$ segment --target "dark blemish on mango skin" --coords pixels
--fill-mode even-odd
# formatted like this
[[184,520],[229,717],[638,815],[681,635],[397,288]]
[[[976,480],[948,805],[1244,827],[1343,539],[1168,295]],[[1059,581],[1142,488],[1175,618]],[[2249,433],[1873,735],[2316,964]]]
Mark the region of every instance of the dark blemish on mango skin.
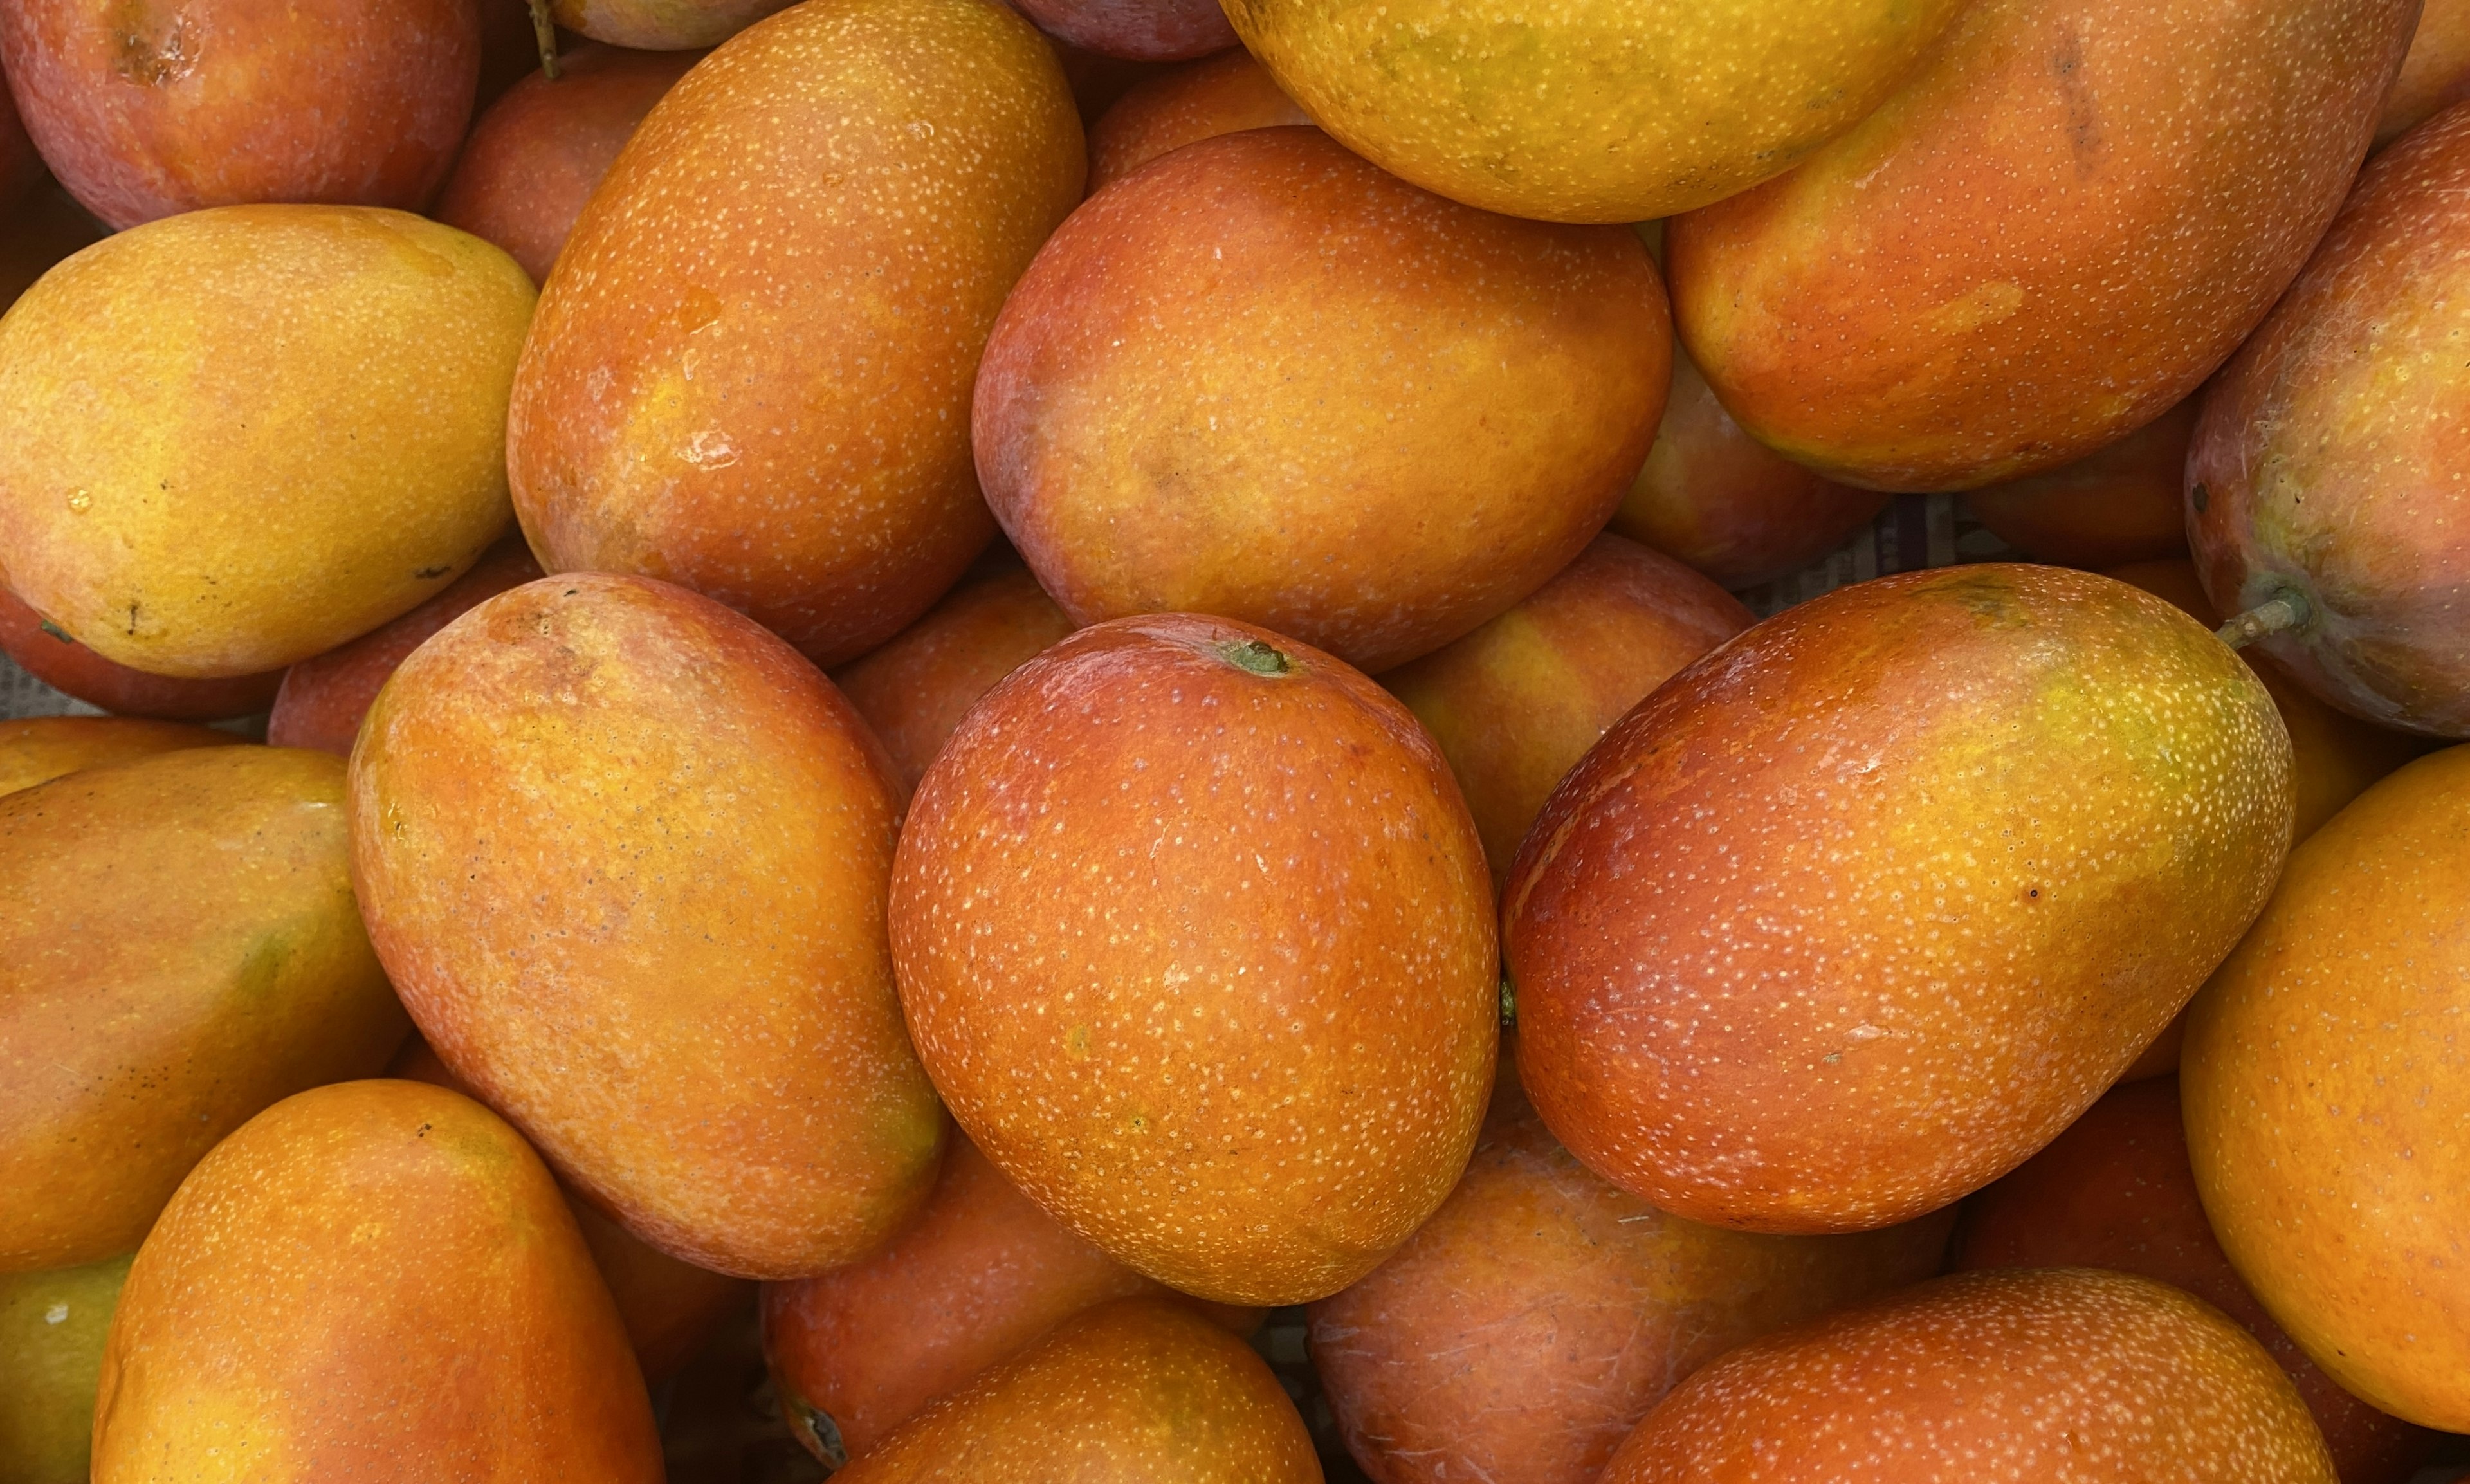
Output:
[[451,570],[451,567],[446,565],[436,565],[416,569],[412,574],[415,580],[431,580],[445,575]]
[[143,85],[158,87],[180,81],[195,70],[198,59],[184,16],[175,15],[157,37],[147,34],[154,29],[146,0],[132,0],[123,8],[122,19],[113,35],[116,54],[113,69],[122,77]]

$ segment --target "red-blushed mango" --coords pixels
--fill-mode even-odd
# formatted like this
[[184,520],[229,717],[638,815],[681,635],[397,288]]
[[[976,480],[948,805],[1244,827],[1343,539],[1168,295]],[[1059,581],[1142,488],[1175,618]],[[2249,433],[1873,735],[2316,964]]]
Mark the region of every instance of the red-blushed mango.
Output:
[[1199,140],[1258,128],[1309,125],[1312,121],[1249,53],[1238,48],[1214,57],[1186,63],[1132,86],[1095,125],[1089,134],[1090,168],[1089,188],[1092,193],[1159,155]]
[[0,566],[22,601],[109,661],[157,674],[205,678],[254,675],[330,649],[417,605],[476,561],[507,524],[503,411],[534,293],[519,267],[501,251],[464,233],[402,212],[345,206],[255,205],[194,212],[117,234],[55,267],[0,320]]
[[970,707],[1014,668],[1072,632],[1074,626],[1025,569],[1014,567],[963,584],[892,641],[835,673],[834,680],[886,747],[905,793],[911,792]]
[[712,47],[790,4],[792,0],[548,0],[554,22],[591,38],[616,46],[650,50],[679,50]]
[[1183,1484],[1320,1484],[1322,1474],[1302,1422],[1270,1367],[1240,1340],[1180,1305],[1128,1298],[1100,1306],[1064,1322],[1040,1342],[915,1418],[835,1477],[847,1484],[1041,1484],[1056,1480],[1156,1480]]
[[1261,624],[1375,672],[1433,650],[1503,611],[1566,565],[1605,523],[1645,454],[1667,381],[1671,335],[1661,284],[1643,245],[1628,228],[1559,226],[1490,216],[1399,182],[1310,128],[1226,134],[1182,148],[1094,197],[1051,238],[1003,310],[980,371],[972,411],[977,467],[990,505],[1049,594],[1083,624],[1146,612],[1205,612]]
[[1962,0],[1585,0],[1543,10],[1446,0],[1224,0],[1234,30],[1289,92],[1350,149],[1416,185],[1487,210],[1548,220],[1619,223],[1657,219],[1721,199],[1783,171],[1885,101],[1962,7]]
[[470,120],[479,66],[479,15],[475,0],[185,0],[173,6],[107,0],[14,0],[0,12],[0,56],[29,131],[58,179],[89,209],[115,229],[206,207],[273,201],[351,204],[420,210],[442,179]]
[[10,794],[70,773],[169,752],[240,744],[245,739],[227,732],[190,725],[121,717],[47,716],[0,721],[0,795]]
[[1497,948],[1480,844],[1444,758],[1406,708],[1358,673],[1311,647],[1230,619],[1171,614],[1117,620],[1077,633],[1014,672],[969,712],[920,786],[895,864],[890,925],[903,1009],[934,1082],[975,1145],[1047,1212],[1127,1265],[1180,1290],[1225,1303],[1275,1306],[1326,1296],[1373,1268],[1439,1205],[1464,1167],[1483,1112],[1498,1044]]
[[2151,424],[2112,445],[2057,470],[1969,492],[1962,498],[1972,516],[1996,536],[2033,558],[2062,565],[2097,568],[2184,556],[2187,546],[2182,493],[2186,457],[2202,399],[2190,397]]
[[364,935],[348,878],[341,763],[320,754],[248,746],[183,751],[82,772],[0,798],[0,878],[11,882],[8,912],[0,915],[0,1272],[85,1264],[134,1249],[184,1174],[220,1139],[268,1104],[309,1086],[377,1072],[408,1028]]
[[2426,0],[2400,74],[2386,101],[2375,133],[2374,145],[2379,150],[2436,112],[2470,96],[2470,0]]
[[267,737],[270,745],[308,748],[347,757],[365,713],[382,686],[406,657],[454,617],[487,598],[543,575],[536,562],[518,540],[500,544],[451,585],[416,608],[371,632],[324,654],[299,661],[284,672],[268,719]]
[[1311,1308],[1310,1353],[1349,1451],[1378,1484],[1433,1484],[1472,1478],[1501,1484],[1592,1484],[1617,1447],[1675,1381],[1721,1353],[1752,1337],[1935,1275],[1954,1218],[1951,1211],[1871,1234],[1783,1238],[1725,1231],[1670,1217],[1595,1177],[1559,1145],[1531,1111],[1504,1064],[1481,1142],[1458,1189],[1404,1248],[1363,1280]]
[[1015,8],[1050,35],[1102,56],[1143,61],[1182,61],[1237,47],[1237,39],[1217,0],[1012,0]]
[[2015,1168],[2089,1107],[2178,1013],[2263,907],[2291,839],[2291,746],[2269,695],[2239,658],[2185,614],[2126,583],[2058,568],[1989,564],[1877,578],[1785,610],[1668,682],[1613,729],[1558,789],[1528,835],[1504,895],[1504,944],[1515,988],[1521,1080],[1550,1128],[1589,1168],[1668,1213],[1713,1224],[1784,1233],[1863,1230],[1934,1211]]
[[152,675],[106,660],[45,619],[5,589],[0,587],[0,651],[29,673],[58,691],[114,713],[170,721],[209,721],[249,716],[268,708],[286,673],[278,670],[224,679],[195,679]]
[[1602,1484],[1823,1484],[1851,1479],[1893,1479],[1899,1484],[1969,1484],[1992,1478],[2088,1484],[2167,1479],[2194,1484],[2338,1484],[2331,1461],[2301,1401],[2263,1349],[2234,1323],[2182,1291],[2145,1278],[2086,1268],[1961,1274],[1740,1347],[1683,1382],[1639,1427],[1602,1474]]
[[2470,1432],[2470,1272],[2455,1251],[2470,1214],[2470,1067],[2458,1028],[2470,1005],[2470,950],[2458,907],[2470,883],[2470,750],[2456,747],[2412,763],[2367,791],[2292,854],[2270,908],[2191,1009],[2181,1067],[2183,1112],[2197,1184],[2220,1242],[2249,1287],[2313,1360],[2350,1391],[2386,1411],[2435,1428]]
[[1611,520],[1613,530],[1682,561],[1726,588],[1744,588],[1792,572],[1822,556],[1877,515],[1888,497],[1836,483],[1784,459],[1753,439],[1726,413],[1695,365],[1676,345],[1669,395],[1644,464]]
[[109,1331],[94,1421],[94,1484],[139,1484],[175,1476],[296,1484],[329,1480],[560,1479],[659,1482],[663,1464],[652,1410],[615,1310],[548,1170],[509,1125],[469,1098],[422,1083],[387,1079],[342,1083],[295,1095],[253,1118],[198,1165],[137,1254]]
[[[0,211],[15,211],[21,202],[34,193],[46,174],[46,169],[24,127],[4,73],[0,75]],[[0,306],[5,304],[5,297],[0,297]]]
[[2177,1079],[2165,1078],[2112,1090],[2034,1159],[1967,1200],[1955,1263],[1956,1270],[2094,1266],[2138,1274],[2183,1288],[2224,1312],[2252,1333],[2285,1371],[2320,1428],[2342,1484],[2404,1484],[2428,1456],[2435,1439],[2426,1431],[2388,1416],[2345,1392],[2305,1356],[2241,1282],[2216,1240],[2203,1212],[2189,1163]]
[[2303,274],[2208,391],[2186,471],[2190,540],[2204,591],[2225,615],[2276,604],[2293,623],[2259,639],[2261,650],[2321,699],[2373,722],[2444,737],[2470,735],[2470,652],[2458,607],[2470,571],[2470,499],[2458,478],[2470,452],[2470,370],[2454,347],[2470,327],[2470,107],[2457,104],[2373,160]]
[[525,347],[507,427],[516,510],[545,568],[637,571],[692,588],[740,609],[825,666],[847,661],[891,638],[953,584],[993,532],[970,467],[968,401],[981,352],[1008,290],[1083,192],[1086,145],[1054,54],[1028,24],[991,0],[813,0],[760,24],[697,66],[648,115],[578,220]]
[[750,620],[686,590],[635,576],[569,573],[501,593],[456,618],[403,661],[365,718],[350,764],[353,872],[373,940],[415,1021],[445,1065],[521,1129],[583,1197],[667,1254],[735,1277],[798,1278],[855,1260],[888,1240],[930,1188],[944,1125],[903,1029],[885,939],[884,903],[899,811],[888,762],[861,720],[814,666]]
[[477,122],[431,213],[438,220],[497,244],[514,257],[535,283],[545,282],[587,200],[650,107],[704,55],[699,52],[639,52],[588,43],[560,56],[560,76],[554,81],[536,71],[517,84]]
[[[763,1346],[785,1421],[806,1449],[833,1467],[873,1449],[890,1430],[987,1368],[1010,1358],[1064,1318],[1107,1300],[1144,1295],[1181,1302],[1180,1296],[1124,1266],[1061,1226],[1027,1198],[965,1138],[955,1137],[926,1208],[886,1249],[854,1264],[802,1281],[764,1286]],[[1258,1325],[1259,1311],[1190,1302],[1233,1333],[1247,1335]]]
[[1892,490],[1961,490],[2059,467],[2117,440],[2190,395],[2265,316],[2341,204],[2405,49],[2417,0],[1978,0],[1964,12],[1903,90],[1786,176],[1670,222],[1667,262],[1682,337],[1729,411],[1761,443],[1840,481]]
[[130,1254],[67,1269],[0,1275],[0,1484],[88,1484],[95,1399],[109,1321],[132,1259]]
[[1521,603],[1441,649],[1382,676],[1381,683],[1416,713],[1438,744],[1466,798],[1496,884],[1505,877],[1527,828],[1565,775],[1608,730],[1665,680],[1755,621],[1738,600],[1677,561],[1616,536],[1599,536],[1567,568]]
[[[747,1309],[754,1295],[752,1283],[693,1266],[647,1245],[569,1192],[567,1199],[578,1230],[614,1300],[628,1339],[646,1382],[657,1386],[693,1358],[730,1313]],[[472,1091],[436,1055],[421,1036],[413,1034],[386,1069],[386,1076],[443,1087],[469,1096]]]

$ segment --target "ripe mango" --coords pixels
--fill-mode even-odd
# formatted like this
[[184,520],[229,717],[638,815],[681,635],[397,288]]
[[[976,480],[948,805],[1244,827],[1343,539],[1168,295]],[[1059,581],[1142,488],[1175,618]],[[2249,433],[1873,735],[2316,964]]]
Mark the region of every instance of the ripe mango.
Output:
[[74,1267],[0,1275],[0,1484],[87,1484],[96,1394],[108,1325],[134,1254]]
[[93,1430],[95,1484],[150,1484],[168,1477],[300,1484],[333,1480],[564,1479],[659,1484],[662,1455],[648,1399],[614,1308],[548,1170],[508,1125],[467,1097],[421,1083],[385,1079],[325,1086],[286,1100],[252,1119],[198,1164],[135,1258],[106,1343]]
[[1962,499],[1974,518],[1993,534],[2036,560],[2097,569],[2183,556],[2187,548],[2182,492],[2184,471],[2202,398],[2193,396],[2118,442],[2056,470],[1970,491]]
[[240,744],[245,738],[203,727],[122,717],[47,716],[0,721],[0,796],[77,771],[173,751]]
[[415,606],[475,562],[507,523],[503,425],[507,389],[534,296],[523,270],[501,251],[468,235],[402,212],[341,206],[250,205],[194,212],[120,233],[57,266],[0,320],[0,568],[25,603],[107,660],[162,675],[228,678],[275,668],[334,647]]
[[211,721],[245,717],[268,709],[286,672],[280,670],[225,679],[176,678],[149,674],[106,660],[42,617],[7,590],[0,587],[0,652],[45,684],[114,714],[172,721]]
[[2235,944],[2269,894],[2292,832],[2291,746],[2269,694],[2235,654],[2179,611],[2124,583],[2062,568],[1986,564],[1876,579],[1787,609],[1669,681],[1616,726],[1561,785],[1530,832],[1503,896],[1504,939],[1516,994],[1521,1078],[1551,1130],[1591,1169],[1666,1212],[1712,1224],[1782,1233],[1859,1230],[1912,1218],[1987,1184],[2046,1144],[2123,1074]]
[[0,915],[0,1272],[68,1266],[132,1250],[189,1169],[224,1135],[274,1101],[323,1082],[375,1074],[404,1038],[408,1024],[368,944],[348,878],[341,762],[320,754],[241,745],[176,752],[72,775],[0,798],[0,878],[10,882],[9,911]]
[[1158,156],[1198,140],[1250,128],[1313,123],[1249,53],[1238,48],[1178,66],[1130,87],[1090,128],[1091,194]]
[[550,0],[550,12],[557,24],[598,41],[621,47],[667,51],[713,47],[761,18],[783,9],[791,0]]

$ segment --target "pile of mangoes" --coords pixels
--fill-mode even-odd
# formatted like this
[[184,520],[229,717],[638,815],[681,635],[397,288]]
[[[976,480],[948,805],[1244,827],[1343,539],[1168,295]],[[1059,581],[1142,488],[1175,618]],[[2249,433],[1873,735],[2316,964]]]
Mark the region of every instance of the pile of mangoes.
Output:
[[[2470,1457],[2469,747],[2470,549],[2470,0],[0,0],[0,651],[91,712],[0,722],[0,1484],[388,1480],[1294,1484],[1832,1484],[1832,1480],[2397,1484]],[[1895,571],[1756,617],[1740,597],[1838,547],[1899,495],[1950,498],[2025,559]]]

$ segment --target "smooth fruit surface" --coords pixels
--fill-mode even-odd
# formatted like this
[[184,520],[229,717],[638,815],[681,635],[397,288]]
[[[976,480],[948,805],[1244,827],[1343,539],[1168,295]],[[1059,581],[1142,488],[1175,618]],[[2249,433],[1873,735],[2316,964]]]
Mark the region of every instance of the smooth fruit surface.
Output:
[[48,716],[0,720],[0,795],[10,794],[76,771],[175,751],[239,744],[245,739],[227,732],[188,725],[121,717]]
[[417,605],[477,560],[507,524],[503,408],[534,297],[528,280],[505,253],[462,232],[401,212],[344,206],[249,205],[194,212],[116,234],[51,270],[0,322],[0,561],[18,598],[106,660],[157,674],[205,678],[251,675],[321,653]]
[[557,23],[588,37],[618,47],[661,51],[713,47],[789,4],[792,0],[551,0],[550,11]]
[[2461,101],[2470,87],[2470,4],[2462,0],[2427,0],[2402,69],[2388,98],[2376,130],[2375,145],[2379,150],[2438,111]]
[[2187,453],[2202,399],[2195,396],[2114,444],[2059,469],[1967,493],[1963,503],[1992,533],[2036,560],[2096,569],[2182,556],[2187,546],[2182,491]]
[[8,591],[0,587],[0,650],[26,672],[58,690],[114,714],[172,721],[211,721],[248,716],[268,708],[284,676],[282,669],[226,679],[175,678],[150,674],[106,660],[45,619]]
[[443,1062],[518,1126],[584,1197],[668,1254],[736,1277],[795,1278],[856,1259],[887,1239],[928,1192],[941,1144],[943,1120],[901,1025],[882,923],[898,802],[879,746],[826,679],[782,641],[708,598],[641,577],[574,573],[516,588],[468,612],[412,653],[379,695],[353,752],[350,794],[355,877],[375,942],[416,1022]]
[[1326,1296],[1373,1267],[1436,1208],[1463,1169],[1483,1111],[1497,1046],[1497,952],[1480,844],[1443,758],[1402,705],[1324,653],[1223,618],[1168,614],[1114,621],[1077,633],[1013,673],[973,709],[921,782],[900,841],[892,894],[892,940],[908,1024],[939,1090],[978,1148],[1064,1225],[1147,1276],[1214,1301],[1269,1306]]
[[2470,939],[2457,906],[2470,879],[2470,752],[2457,747],[2412,763],[2367,791],[2293,854],[2270,908],[2191,1009],[2181,1070],[2187,1136],[2199,1189],[2223,1246],[2249,1288],[2315,1361],[2350,1391],[2392,1414],[2442,1430],[2470,1431],[2470,1277],[2452,1254],[2470,1189],[2470,1072],[2456,1026],[2470,1006]]
[[2289,843],[2292,812],[2289,742],[2268,693],[2233,653],[2178,610],[2121,582],[2059,568],[1989,564],[1880,578],[1787,609],[1659,688],[1572,772],[1532,829],[1504,894],[1504,943],[1516,991],[1521,1078],[1550,1126],[1590,1168],[1666,1211],[1713,1224],[1778,1232],[1858,1231],[1934,1211],[2013,1168],[2074,1121],[2178,1012],[2261,909]]
[[0,798],[0,878],[10,881],[9,912],[0,916],[0,1272],[83,1264],[134,1249],[182,1177],[216,1142],[264,1107],[308,1086],[376,1073],[408,1029],[364,934],[348,877],[340,763],[320,754],[245,746],[193,749],[86,771]]
[[108,1325],[133,1254],[71,1268],[0,1275],[0,1484],[88,1484],[94,1403]]
[[905,792],[912,791],[971,706],[1012,670],[1072,632],[1074,626],[1025,569],[1014,567],[961,585],[899,636],[834,674],[834,680],[888,750]]
[[1217,0],[1017,0],[1017,8],[1047,34],[1103,56],[1148,61],[1173,61],[1200,58],[1234,47],[1237,40]]
[[2194,391],[2266,315],[2341,205],[2407,43],[2416,0],[1980,0],[1967,8],[1905,88],[1789,174],[1670,223],[1667,257],[1681,336],[1726,407],[1759,441],[1834,479],[1882,490],[1960,490],[2066,465],[2153,420]]
[[1159,155],[1202,139],[1250,128],[1312,124],[1311,120],[1249,53],[1237,48],[1160,73],[1129,89],[1092,128],[1088,136],[1091,161],[1089,189],[1093,193]]

